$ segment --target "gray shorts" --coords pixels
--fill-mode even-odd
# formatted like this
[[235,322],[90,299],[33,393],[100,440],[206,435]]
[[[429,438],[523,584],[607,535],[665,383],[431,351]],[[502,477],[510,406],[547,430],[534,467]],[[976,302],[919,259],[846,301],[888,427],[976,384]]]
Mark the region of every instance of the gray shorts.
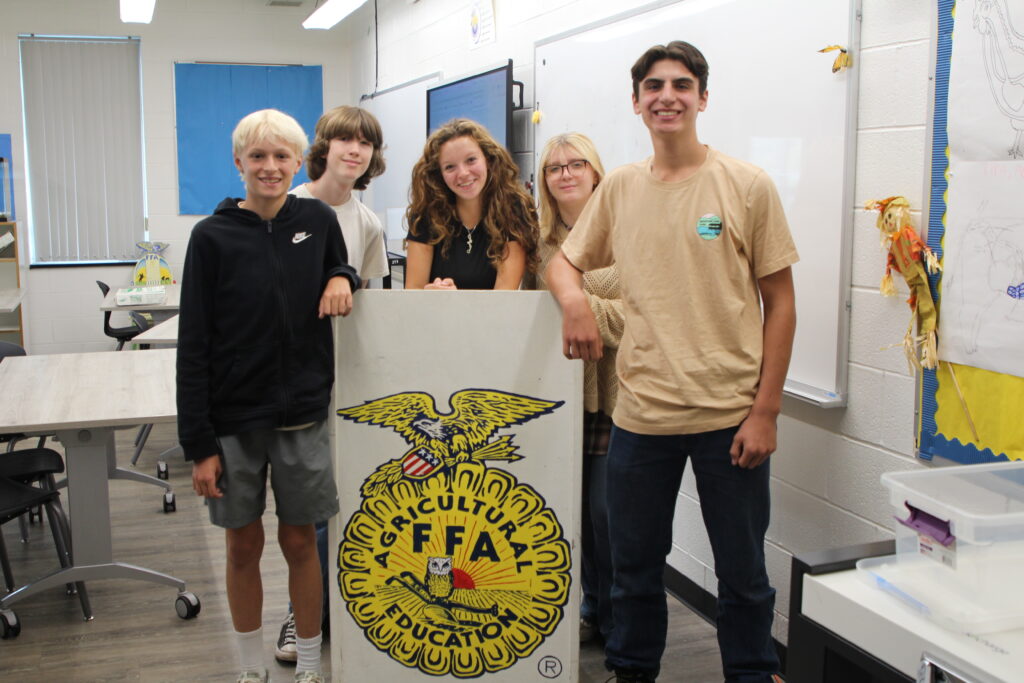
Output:
[[267,470],[269,465],[271,486],[275,496],[277,516],[281,522],[293,525],[311,524],[328,519],[340,511],[327,430],[323,421],[304,429],[283,431],[271,429],[257,430],[236,435],[220,437],[223,472],[218,483],[224,492],[223,498],[208,498],[210,520],[215,525],[227,528],[240,528],[260,518],[265,511]]

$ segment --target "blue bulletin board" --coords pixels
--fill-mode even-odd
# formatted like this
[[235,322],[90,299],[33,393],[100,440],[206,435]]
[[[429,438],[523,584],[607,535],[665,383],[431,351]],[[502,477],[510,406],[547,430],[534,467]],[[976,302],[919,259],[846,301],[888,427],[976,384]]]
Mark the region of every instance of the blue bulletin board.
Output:
[[[1024,401],[1024,377],[946,360],[940,327],[939,346],[940,365],[934,370],[924,370],[922,379],[918,455],[929,460],[936,456],[966,464],[1006,460],[1024,460],[1024,431],[1021,427],[1020,411]],[[968,30],[977,30],[983,23],[975,13],[979,3],[971,1],[938,0],[935,93],[932,135],[932,163],[928,234],[928,246],[942,259],[943,271],[929,277],[942,324],[944,278],[949,279],[956,270],[949,258],[950,232],[964,227],[950,222],[950,182],[963,182],[951,169],[951,148],[956,145],[960,155],[976,151],[977,141],[949,138],[950,110],[960,104],[950,99],[950,77],[954,50],[963,48],[967,35],[957,43],[954,25],[957,13],[968,20]],[[970,108],[989,104],[990,92],[985,92],[970,103]],[[967,275],[985,281],[990,273],[974,272]]]
[[[243,194],[238,172],[232,161],[231,134],[238,121],[248,113],[265,108],[276,108],[294,117],[310,137],[323,108],[322,66],[293,66],[177,63],[175,67],[175,93],[179,202],[179,215],[209,215],[226,196],[239,196]],[[295,178],[295,185],[308,180],[304,167]]]
[[4,221],[17,221],[14,201],[14,185],[13,180],[14,166],[12,158],[12,143],[10,134],[0,134],[0,215],[5,216]]

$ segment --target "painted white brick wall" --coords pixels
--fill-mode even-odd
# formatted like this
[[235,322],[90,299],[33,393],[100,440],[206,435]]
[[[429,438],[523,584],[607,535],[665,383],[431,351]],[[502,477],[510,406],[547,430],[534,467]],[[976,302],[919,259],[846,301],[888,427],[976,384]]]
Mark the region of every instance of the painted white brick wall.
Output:
[[[21,116],[18,35],[28,33],[78,35],[139,35],[141,42],[149,226],[151,239],[171,244],[166,254],[175,275],[180,275],[189,234],[198,217],[177,215],[177,175],[173,75],[174,61],[226,61],[256,63],[323,64],[325,106],[333,106],[349,101],[347,51],[339,45],[338,33],[303,30],[300,24],[311,8],[272,8],[253,0],[159,0],[151,25],[121,24],[115,0],[35,0],[30,3],[4,2],[0,24],[0,90],[6,94],[0,105],[0,131],[12,133],[15,158],[24,159]],[[97,279],[116,287],[131,281],[129,267],[79,267],[31,270],[23,281],[29,292],[23,306],[27,347],[32,354],[113,349],[115,343],[103,335]],[[16,203],[23,226],[26,213],[25,184],[19,173],[16,179]],[[225,161],[230,163],[230,141],[225,141]],[[115,316],[114,324],[125,324],[126,317]],[[28,252],[27,240],[20,245],[22,255]]]
[[[928,156],[926,148],[933,9],[931,0],[862,0],[862,50],[855,57],[859,80],[859,96],[854,218],[848,408],[827,411],[787,398],[780,421],[779,451],[773,458],[773,519],[765,548],[769,572],[778,591],[774,637],[787,641],[790,560],[793,553],[876,540],[890,536],[889,519],[893,511],[879,479],[883,472],[921,467],[914,459],[915,383],[898,345],[910,319],[904,287],[898,297],[886,298],[877,293],[886,257],[881,249],[874,214],[862,209],[864,201],[902,193],[912,202],[914,219],[920,224]],[[646,4],[572,1],[538,2],[495,1],[497,44],[475,51],[468,50],[465,29],[466,3],[456,0],[432,0],[409,6],[405,0],[380,1],[380,90],[437,70],[451,78],[496,65],[512,56],[517,80],[524,80],[530,101],[534,41]],[[712,594],[717,590],[710,550],[699,511],[691,474],[685,476],[674,519],[675,537],[669,563]],[[356,23],[346,28],[353,49],[353,66],[373,58],[372,31]],[[352,67],[353,99],[374,89],[373,67]]]
[[[532,101],[533,53],[535,41],[563,31],[648,4],[643,0],[494,0],[496,42],[469,50],[469,30],[470,4],[464,0],[425,0],[412,4],[405,0],[378,0],[379,72],[378,90],[383,90],[426,74],[441,71],[447,80],[505,63],[509,57],[513,59],[515,79],[525,83],[524,100]],[[373,47],[372,11],[368,3],[343,25],[345,43],[352,43],[352,99],[374,91]]]
[[[766,550],[770,575],[778,591],[775,637],[786,642],[789,568],[791,554],[888,537],[891,508],[879,481],[882,472],[920,467],[913,454],[915,382],[898,347],[881,349],[900,340],[910,317],[902,297],[884,298],[877,291],[884,261],[872,215],[860,208],[864,201],[900,193],[908,197],[920,222],[928,157],[926,148],[927,100],[933,14],[932,0],[863,0],[862,49],[855,57],[860,86],[854,216],[852,308],[848,408],[828,411],[786,398],[780,420],[779,451],[773,458],[773,517]],[[161,0],[157,11],[174,15],[172,23],[130,30],[107,18],[113,3],[100,0],[76,3],[38,0],[30,5],[7,7],[0,35],[0,82],[8,93],[17,92],[17,33],[33,31],[55,33],[139,33],[143,38],[151,228],[154,238],[173,242],[172,259],[180,261],[193,219],[173,215],[176,202],[171,64],[174,59],[218,59],[320,63],[325,65],[325,104],[354,103],[377,86],[381,90],[438,70],[450,79],[514,59],[516,79],[526,83],[526,101],[531,101],[534,41],[647,4],[638,0],[494,0],[497,43],[474,50],[468,49],[466,0],[378,0],[379,64],[375,64],[373,10],[368,4],[330,33],[295,32],[279,14],[243,0],[209,3],[198,0]],[[73,336],[78,349],[104,340],[84,333],[85,327],[99,328],[91,280],[117,276],[102,269],[77,269],[86,275],[33,270],[28,311],[34,350],[64,350]],[[674,520],[675,542],[669,558],[671,565],[709,591],[717,590],[710,553],[696,501],[691,475],[686,475]],[[20,133],[20,103],[12,97],[0,103],[0,129]]]

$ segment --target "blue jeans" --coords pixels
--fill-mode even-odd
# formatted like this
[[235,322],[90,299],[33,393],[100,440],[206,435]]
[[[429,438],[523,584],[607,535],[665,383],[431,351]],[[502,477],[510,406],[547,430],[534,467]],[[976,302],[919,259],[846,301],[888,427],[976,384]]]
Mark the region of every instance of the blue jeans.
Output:
[[604,638],[608,638],[612,629],[612,611],[610,598],[612,571],[610,546],[608,540],[608,525],[606,499],[606,471],[607,455],[584,455],[583,462],[582,511],[581,522],[581,579],[583,595],[580,611],[581,617],[594,624]]
[[640,435],[613,426],[608,463],[608,517],[614,575],[612,593],[614,628],[606,644],[606,664],[609,669],[642,671],[656,678],[666,641],[667,610],[663,573],[672,542],[674,509],[687,459],[692,462],[703,519],[713,552],[718,583],[718,640],[726,681],[768,682],[780,667],[771,637],[775,590],[769,585],[763,548],[770,510],[768,462],[752,470],[732,466],[728,451],[738,427],[690,435]]

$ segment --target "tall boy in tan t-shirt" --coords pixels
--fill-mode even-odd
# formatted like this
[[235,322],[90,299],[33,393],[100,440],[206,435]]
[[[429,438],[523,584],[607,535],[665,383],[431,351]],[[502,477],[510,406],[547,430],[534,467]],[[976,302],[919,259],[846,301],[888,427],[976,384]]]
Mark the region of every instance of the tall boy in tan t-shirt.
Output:
[[620,386],[608,459],[608,510],[614,572],[612,595],[614,630],[606,645],[606,664],[619,681],[655,681],[659,672],[668,622],[662,574],[672,540],[674,507],[686,462],[691,460],[719,583],[717,626],[725,680],[772,682],[780,668],[771,637],[775,590],[768,583],[763,547],[770,511],[768,458],[776,448],[776,422],[795,329],[794,293],[790,268],[797,256],[774,184],[759,167],[725,156],[698,141],[695,119],[707,106],[707,63],[698,49],[682,41],[650,48],[632,67],[634,109],[649,130],[655,154],[647,160],[615,170],[599,186],[545,276],[563,311],[563,349],[566,357],[593,360],[601,356],[601,340],[581,286],[582,273],[615,263],[619,269],[626,326],[616,362]]

